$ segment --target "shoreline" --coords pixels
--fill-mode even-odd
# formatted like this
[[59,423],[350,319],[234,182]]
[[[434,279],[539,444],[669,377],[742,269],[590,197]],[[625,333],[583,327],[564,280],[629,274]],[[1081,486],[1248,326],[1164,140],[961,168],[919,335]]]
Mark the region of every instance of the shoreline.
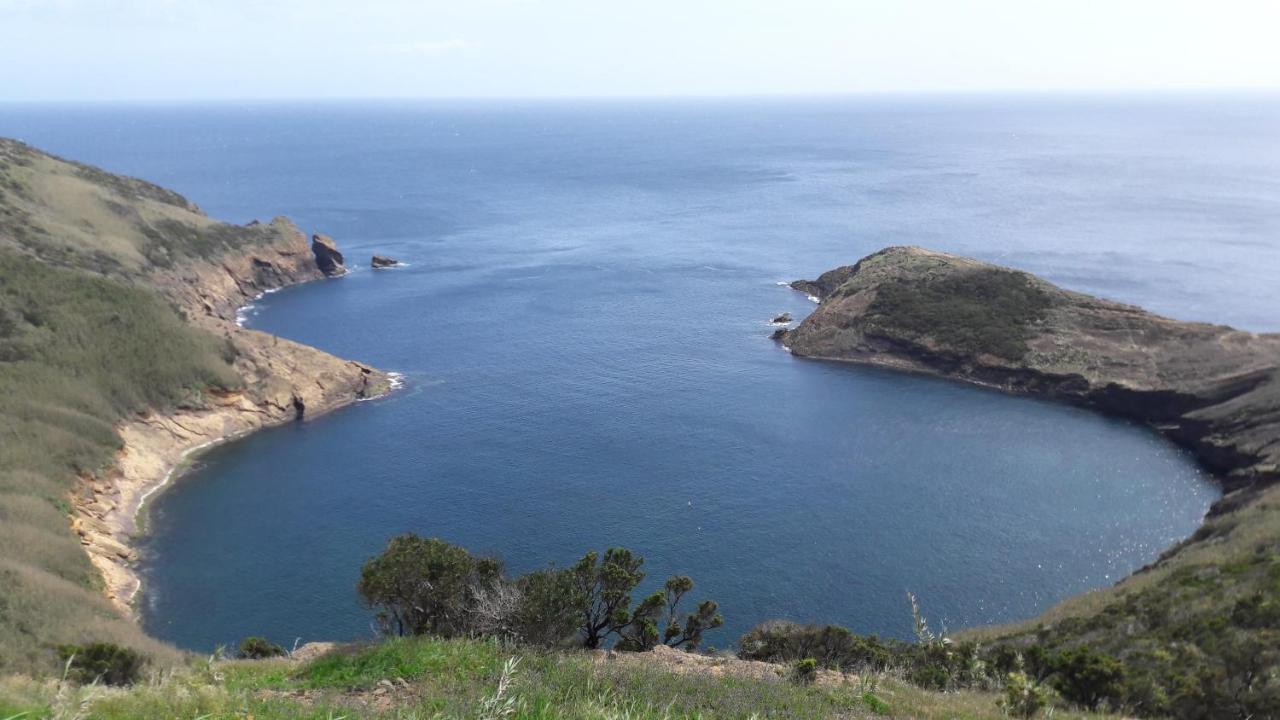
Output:
[[[227,392],[206,392],[204,406],[154,411],[119,424],[115,429],[122,445],[110,467],[94,475],[83,475],[73,496],[72,527],[103,581],[102,592],[122,615],[138,620],[137,602],[145,587],[138,570],[137,539],[145,534],[145,511],[151,501],[178,479],[203,452],[268,428],[307,421],[358,402],[382,398],[404,386],[402,374],[381,372],[361,363],[340,359],[321,350],[239,325],[243,310],[263,294],[301,283],[290,282],[244,297],[229,317],[203,316],[194,322],[227,337],[242,355],[236,364],[238,373],[246,380],[246,388]],[[214,287],[223,286],[222,273],[216,274]]]

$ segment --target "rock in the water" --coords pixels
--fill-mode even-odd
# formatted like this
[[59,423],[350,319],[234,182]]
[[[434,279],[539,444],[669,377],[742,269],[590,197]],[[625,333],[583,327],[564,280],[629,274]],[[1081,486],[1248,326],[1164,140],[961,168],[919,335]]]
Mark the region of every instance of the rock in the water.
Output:
[[787,328],[778,328],[770,335],[771,339],[776,341],[780,341],[784,340],[788,336],[788,332]]
[[337,248],[333,239],[325,235],[315,234],[312,238],[312,250],[318,267],[325,275],[333,277],[342,275],[346,273],[343,256]]
[[388,257],[374,254],[371,259],[371,267],[376,268],[385,268],[397,266],[401,264],[398,260]]
[[788,324],[792,322],[792,315],[788,312],[783,312],[775,317],[771,322],[778,324]]

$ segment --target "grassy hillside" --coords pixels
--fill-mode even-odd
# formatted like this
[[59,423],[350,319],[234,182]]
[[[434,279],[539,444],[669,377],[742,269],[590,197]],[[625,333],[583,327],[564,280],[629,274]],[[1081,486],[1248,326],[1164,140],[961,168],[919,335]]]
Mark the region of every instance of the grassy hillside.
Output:
[[1119,659],[1127,676],[1124,703],[1147,714],[1187,717],[1268,717],[1280,710],[1280,487],[1271,487],[1240,509],[1210,518],[1193,537],[1166,553],[1165,559],[1110,588],[1071,598],[1040,617],[1021,624],[968,631],[961,636],[989,644],[998,643],[1023,648],[1038,646],[1050,652],[1084,645]]
[[49,263],[119,277],[136,277],[148,271],[195,259],[210,259],[235,249],[269,240],[276,229],[269,225],[236,226],[209,219],[197,206],[175,192],[139,179],[111,174],[100,169],[51,156],[16,141],[0,138],[0,247],[10,247]]
[[[145,685],[123,690],[104,688],[72,688],[14,680],[0,684],[0,719],[27,712],[23,720],[71,716],[104,720],[190,718],[320,719],[353,718],[583,718],[656,719],[673,718],[875,718],[882,717],[967,719],[1006,717],[993,693],[936,693],[919,690],[886,673],[823,679],[809,686],[788,679],[786,668],[728,660],[712,661],[693,667],[652,657],[620,655],[615,657],[587,652],[552,653],[482,641],[417,639],[397,640],[366,648],[346,648],[304,664],[288,660],[205,662]],[[1055,718],[1104,718],[1058,710]]]
[[178,653],[144,637],[134,624],[120,617],[99,592],[100,581],[70,524],[68,498],[76,476],[99,471],[109,464],[120,445],[113,426],[139,410],[201,404],[206,388],[237,386],[240,381],[230,365],[233,351],[225,341],[188,325],[172,305],[142,280],[147,272],[185,258],[201,257],[269,237],[272,227],[236,228],[211,221],[179,195],[150,184],[52,158],[13,141],[0,139],[0,548],[0,672],[36,672],[56,667],[55,646],[88,640],[113,640],[144,649],[159,658],[177,659]]
[[112,609],[97,590],[98,578],[70,525],[68,497],[75,475],[97,471],[109,464],[120,443],[112,427],[131,413],[147,408],[201,403],[205,387],[238,385],[223,341],[186,325],[171,306],[152,292],[74,270],[51,267],[35,259],[0,248],[0,438],[0,548],[0,586],[0,672],[48,667],[56,644],[85,640],[87,635],[154,647]]

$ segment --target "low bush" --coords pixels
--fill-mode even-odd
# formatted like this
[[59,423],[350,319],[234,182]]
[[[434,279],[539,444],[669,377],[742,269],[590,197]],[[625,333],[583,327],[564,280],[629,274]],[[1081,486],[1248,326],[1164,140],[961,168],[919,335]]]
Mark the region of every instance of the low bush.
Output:
[[1048,703],[1048,695],[1044,688],[1022,672],[1012,672],[1006,676],[1004,693],[1000,703],[1011,716],[1022,718],[1032,718],[1042,710]]
[[261,659],[284,656],[287,652],[280,645],[272,643],[263,637],[251,636],[242,640],[237,649],[237,657],[241,659]]
[[813,684],[816,680],[818,675],[818,666],[817,661],[813,658],[805,658],[795,662],[792,666],[791,673],[791,679],[798,684],[805,685]]
[[146,659],[135,650],[107,642],[95,642],[85,645],[69,645],[59,648],[59,655],[66,664],[68,678],[81,684],[98,683],[115,686],[125,686],[133,684],[140,678]]

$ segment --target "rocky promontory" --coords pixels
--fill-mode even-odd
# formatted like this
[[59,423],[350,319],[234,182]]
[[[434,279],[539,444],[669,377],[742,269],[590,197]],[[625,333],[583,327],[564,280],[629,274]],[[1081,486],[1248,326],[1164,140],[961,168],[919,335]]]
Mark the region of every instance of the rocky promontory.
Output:
[[879,365],[975,382],[1011,391],[1069,400],[1148,423],[1178,443],[1190,448],[1204,465],[1218,476],[1227,491],[1266,486],[1280,479],[1280,334],[1256,334],[1218,325],[1168,319],[1131,306],[1066,290],[1029,274],[959,256],[912,247],[891,247],[792,287],[820,299],[819,307],[796,328],[778,337],[796,356]]

